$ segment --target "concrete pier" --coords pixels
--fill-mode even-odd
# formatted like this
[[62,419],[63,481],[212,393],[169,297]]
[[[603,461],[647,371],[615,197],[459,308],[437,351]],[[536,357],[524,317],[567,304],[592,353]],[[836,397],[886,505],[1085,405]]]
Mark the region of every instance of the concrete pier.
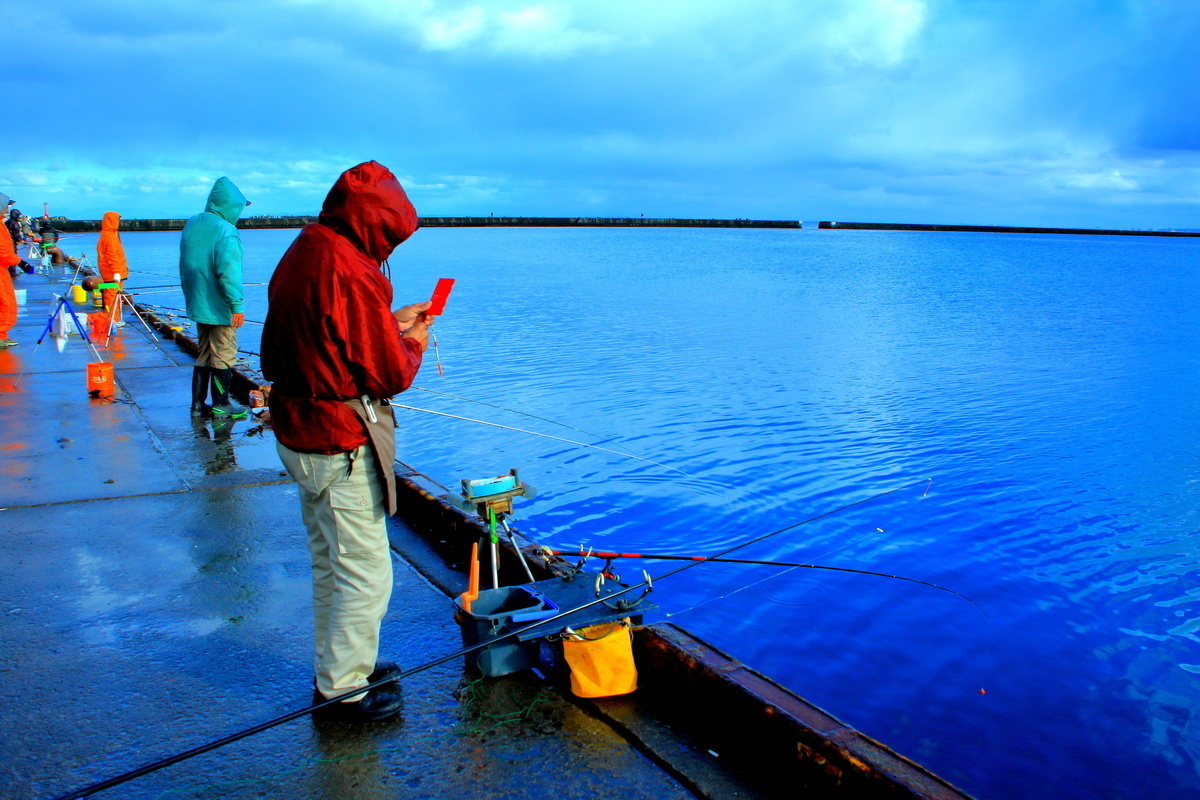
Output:
[[[85,365],[97,359],[77,335],[59,353],[50,337],[36,345],[63,284],[49,277],[25,274],[15,281],[29,296],[12,335],[21,345],[0,351],[0,714],[0,798],[54,798],[307,706],[311,697],[311,599],[308,555],[294,486],[281,468],[272,441],[253,420],[215,424],[188,416],[188,383],[193,359],[170,342],[155,342],[132,318],[100,356],[114,365],[118,391],[108,400],[88,397]],[[402,719],[360,727],[315,724],[307,716],[97,794],[104,798],[324,798],[348,800],[391,798],[692,798],[681,779],[647,760],[619,731],[531,674],[483,681],[465,674],[461,658],[413,676],[403,687],[406,705]],[[395,558],[396,588],[383,629],[384,654],[410,668],[461,648],[450,600],[403,559]],[[736,783],[719,776],[712,796],[741,796]],[[392,536],[411,534],[392,521]]]

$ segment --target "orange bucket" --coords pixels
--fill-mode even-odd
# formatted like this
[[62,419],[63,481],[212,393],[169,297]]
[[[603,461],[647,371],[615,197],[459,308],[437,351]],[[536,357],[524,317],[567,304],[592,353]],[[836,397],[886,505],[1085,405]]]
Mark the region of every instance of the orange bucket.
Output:
[[106,313],[100,312],[94,312],[87,315],[91,331],[92,336],[98,338],[102,337],[108,332],[109,324],[109,317]]
[[113,370],[113,364],[109,362],[95,362],[87,364],[87,383],[89,395],[95,397],[112,397],[115,393],[115,384]]

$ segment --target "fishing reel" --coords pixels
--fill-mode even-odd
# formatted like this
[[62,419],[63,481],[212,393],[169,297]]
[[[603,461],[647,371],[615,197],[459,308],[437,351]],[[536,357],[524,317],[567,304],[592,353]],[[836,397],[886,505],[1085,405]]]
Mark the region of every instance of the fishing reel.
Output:
[[595,594],[602,604],[613,612],[622,613],[630,612],[637,608],[653,589],[653,581],[648,571],[643,570],[645,589],[635,598],[620,597],[611,603],[603,597],[602,591],[606,578],[605,572],[601,572],[596,575]]
[[[582,574],[588,562],[593,556],[593,548],[580,544],[578,553],[581,557],[579,561],[573,564],[569,564],[563,577],[564,581],[570,581]],[[606,555],[604,559],[604,565],[599,571],[598,576],[618,583],[622,580],[613,567],[614,558]],[[562,554],[547,546],[540,546],[537,551],[544,557],[549,558]]]

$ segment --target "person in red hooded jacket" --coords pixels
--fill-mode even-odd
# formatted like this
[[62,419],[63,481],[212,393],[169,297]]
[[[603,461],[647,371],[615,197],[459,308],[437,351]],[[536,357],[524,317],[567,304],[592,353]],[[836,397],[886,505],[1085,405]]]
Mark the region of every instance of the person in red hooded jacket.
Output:
[[[426,301],[392,311],[393,288],[381,268],[394,249],[416,231],[420,221],[397,178],[373,160],[345,171],[329,192],[317,222],[306,225],[278,264],[268,288],[269,307],[262,338],[262,371],[272,385],[268,401],[280,458],[298,485],[313,567],[315,641],[315,702],[345,695],[400,671],[393,662],[378,662],[379,630],[392,590],[392,569],[384,516],[395,511],[394,471],[395,425],[388,399],[408,388],[418,372],[427,343]],[[322,713],[350,721],[384,719],[399,713],[401,700],[386,684],[323,709]]]

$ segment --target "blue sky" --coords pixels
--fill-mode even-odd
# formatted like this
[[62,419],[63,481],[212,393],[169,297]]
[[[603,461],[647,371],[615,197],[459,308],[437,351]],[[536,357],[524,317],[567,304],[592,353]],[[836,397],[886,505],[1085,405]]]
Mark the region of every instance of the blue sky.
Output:
[[92,219],[111,209],[130,217],[187,216],[201,209],[211,181],[226,174],[246,193],[256,214],[314,213],[338,173],[362,160],[377,159],[398,174],[422,215],[670,216],[1154,228],[1200,226],[1200,4],[1189,0],[794,0],[607,0],[603,2],[387,0],[207,0],[203,2],[58,0],[52,3],[4,3],[7,106],[0,185],[25,211]]

